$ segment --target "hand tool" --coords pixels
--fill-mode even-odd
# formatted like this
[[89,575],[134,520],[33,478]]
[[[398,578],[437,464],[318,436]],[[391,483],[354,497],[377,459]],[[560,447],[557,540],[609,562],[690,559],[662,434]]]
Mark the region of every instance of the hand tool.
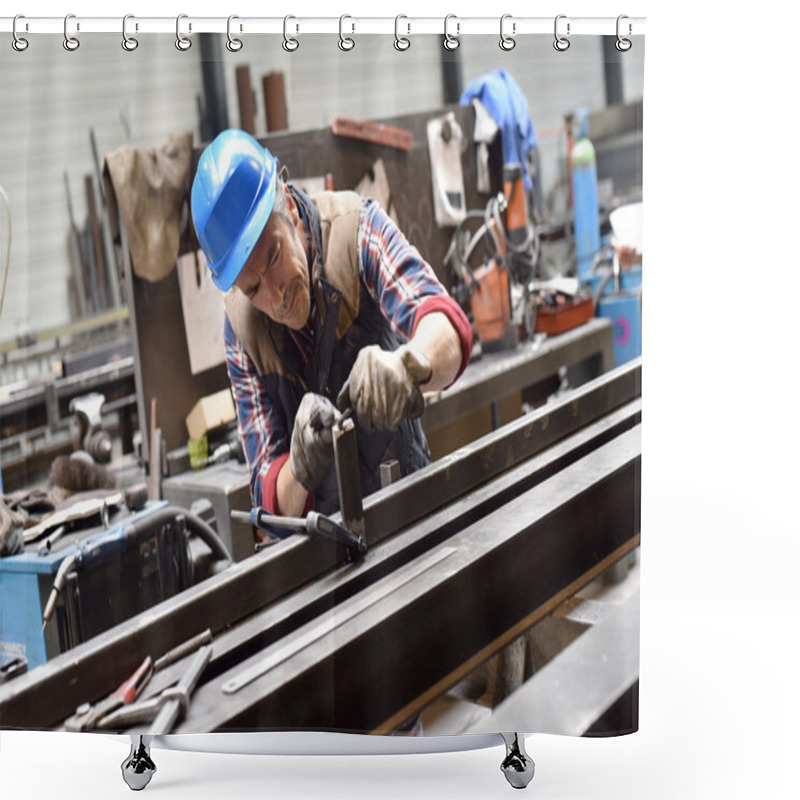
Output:
[[173,686],[167,688],[154,697],[145,701],[120,707],[98,721],[97,727],[104,729],[125,729],[140,723],[148,723],[148,733],[155,735],[163,735],[169,733],[181,715],[187,712],[191,695],[212,656],[212,645],[205,645],[196,654],[182,678]]
[[135,672],[114,692],[106,698],[95,704],[84,703],[76,711],[65,723],[66,730],[75,732],[91,730],[99,727],[105,718],[123,706],[132,704],[146,686],[153,674],[154,668],[152,657],[147,656]]
[[[321,536],[346,547],[351,560],[362,557],[367,549],[364,540],[333,520],[314,511],[310,511],[306,518],[285,517],[271,514],[261,507],[255,507],[249,512],[233,510],[231,514],[232,519],[248,522],[259,529],[275,535],[281,539],[298,532]],[[272,542],[265,542],[257,545],[257,550],[267,546]]]
[[210,628],[204,631],[172,649],[156,660],[154,666],[154,672],[158,672],[197,650],[200,646],[211,644],[212,640],[212,636]]
[[147,656],[134,673],[111,695],[95,704],[87,703],[82,704],[71,717],[67,719],[65,726],[68,731],[85,731],[103,727],[105,723],[105,719],[123,706],[130,705],[140,696],[154,674],[193,652],[203,645],[209,645],[212,638],[210,628],[175,648],[169,651],[154,662],[151,656]]

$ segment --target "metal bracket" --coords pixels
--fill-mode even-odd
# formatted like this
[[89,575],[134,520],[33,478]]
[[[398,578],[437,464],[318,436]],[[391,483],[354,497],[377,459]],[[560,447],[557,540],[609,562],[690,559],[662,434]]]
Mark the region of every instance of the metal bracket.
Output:
[[366,537],[363,507],[355,426],[351,417],[345,415],[333,428],[334,457],[341,514],[343,523],[346,528],[365,542]]

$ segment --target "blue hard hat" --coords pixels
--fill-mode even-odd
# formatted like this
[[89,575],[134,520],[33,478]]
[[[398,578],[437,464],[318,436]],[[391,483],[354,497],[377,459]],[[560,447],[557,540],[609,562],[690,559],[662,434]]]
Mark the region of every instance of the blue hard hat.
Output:
[[222,291],[229,290],[236,280],[260,236],[273,210],[277,171],[275,158],[251,136],[243,131],[234,129],[221,132],[202,153],[193,182],[191,197],[191,211],[197,237],[208,262],[214,284]]

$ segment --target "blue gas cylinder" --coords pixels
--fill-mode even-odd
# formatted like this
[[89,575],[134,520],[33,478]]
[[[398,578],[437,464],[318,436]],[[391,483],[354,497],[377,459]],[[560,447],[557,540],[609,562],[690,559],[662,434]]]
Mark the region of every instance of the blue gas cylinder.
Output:
[[596,160],[595,150],[587,136],[588,126],[588,108],[576,110],[573,123],[576,131],[571,157],[575,246],[577,261],[577,276],[582,280],[590,276],[593,260],[600,247],[600,231]]

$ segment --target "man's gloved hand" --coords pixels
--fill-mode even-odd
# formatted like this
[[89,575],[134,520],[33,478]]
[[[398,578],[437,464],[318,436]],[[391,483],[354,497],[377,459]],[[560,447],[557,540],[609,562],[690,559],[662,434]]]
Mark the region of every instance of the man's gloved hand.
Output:
[[375,430],[396,430],[405,417],[419,417],[424,412],[424,401],[419,385],[431,378],[431,367],[427,357],[406,344],[394,351],[385,351],[375,344],[364,348],[360,351],[349,376],[337,398],[337,404],[341,410],[353,409],[362,427],[368,432]]
[[332,428],[341,416],[336,407],[325,397],[312,393],[306,393],[301,401],[295,420],[290,446],[290,466],[293,476],[309,491],[313,491],[323,479],[334,457]]

